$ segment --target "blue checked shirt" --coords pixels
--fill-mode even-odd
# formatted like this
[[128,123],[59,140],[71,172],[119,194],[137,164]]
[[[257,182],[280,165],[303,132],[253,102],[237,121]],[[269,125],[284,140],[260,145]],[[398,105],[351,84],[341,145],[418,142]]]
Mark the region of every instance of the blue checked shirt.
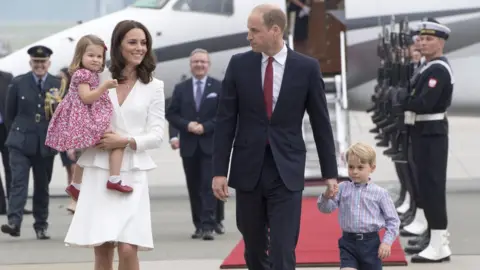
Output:
[[357,233],[361,233],[378,232],[381,228],[385,228],[386,230],[383,240],[384,243],[391,245],[397,237],[399,233],[400,220],[393,202],[388,193],[385,189],[371,182],[364,184],[358,184],[351,182],[343,182],[339,184],[339,191],[334,199],[327,199],[321,195],[318,199],[317,203],[319,210],[323,213],[331,213],[338,207],[339,211],[338,215],[341,228],[344,232]]

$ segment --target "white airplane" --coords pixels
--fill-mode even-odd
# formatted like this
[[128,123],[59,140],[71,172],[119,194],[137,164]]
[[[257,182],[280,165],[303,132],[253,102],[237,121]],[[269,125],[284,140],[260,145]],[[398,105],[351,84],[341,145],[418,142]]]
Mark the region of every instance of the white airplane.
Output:
[[[173,86],[188,74],[188,56],[194,48],[206,48],[211,54],[212,65],[210,73],[214,77],[221,79],[232,54],[249,50],[247,39],[246,19],[253,7],[259,4],[258,0],[138,0],[132,5],[120,11],[77,25],[28,45],[0,59],[0,70],[10,72],[15,76],[29,71],[27,50],[30,46],[41,44],[49,47],[55,52],[51,57],[52,64],[50,72],[56,74],[60,69],[69,65],[76,43],[81,36],[88,34],[96,34],[109,44],[114,26],[120,21],[127,19],[137,20],[145,24],[152,34],[153,46],[158,61],[156,76],[165,82],[167,98],[170,97]],[[412,23],[426,17],[435,17],[452,28],[454,35],[449,41],[447,50],[452,51],[480,41],[480,35],[476,34],[475,27],[480,24],[480,3],[474,4],[468,0],[445,1],[441,0],[426,0],[422,1],[412,0],[345,0],[345,10],[331,12],[346,24],[347,32],[347,59],[348,69],[347,80],[349,89],[375,78],[378,65],[376,54],[376,45],[378,34],[381,30],[378,24],[379,18],[387,25],[392,14],[399,20],[407,16]],[[286,9],[286,0],[270,0],[265,2],[276,4]]]
[[[232,54],[249,50],[249,44],[246,38],[246,18],[253,7],[259,3],[255,0],[230,1],[226,0],[204,0],[200,1],[180,0],[139,0],[132,5],[122,10],[75,26],[47,37],[14,52],[0,60],[0,70],[10,72],[15,76],[29,71],[29,56],[26,51],[33,45],[41,44],[52,49],[51,64],[50,72],[55,75],[60,69],[68,66],[71,61],[76,43],[81,37],[87,34],[93,34],[102,38],[109,45],[113,29],[119,21],[128,19],[140,21],[149,29],[153,39],[153,46],[158,62],[155,76],[164,81],[166,86],[166,97],[170,96],[174,85],[180,81],[183,76],[189,76],[188,57],[195,48],[206,48],[211,54],[212,67],[210,72],[212,76],[220,79]],[[284,0],[273,0],[278,4],[286,5]]]
[[[158,62],[155,76],[165,82],[166,98],[171,97],[173,86],[185,77],[189,77],[188,59],[190,52],[197,48],[203,48],[210,52],[212,64],[210,72],[211,76],[221,79],[230,58],[233,54],[250,50],[247,35],[246,20],[253,7],[262,2],[257,0],[138,0],[132,5],[122,10],[75,26],[40,40],[8,55],[0,60],[0,70],[10,72],[15,76],[29,71],[29,57],[26,51],[33,45],[44,45],[52,49],[54,53],[51,57],[52,66],[49,71],[54,74],[70,64],[76,43],[81,36],[88,34],[96,34],[109,44],[113,29],[119,21],[129,19],[140,21],[150,30],[153,40],[153,47]],[[345,23],[347,31],[346,36],[346,81],[346,85],[339,88],[349,89],[375,79],[379,62],[376,53],[377,38],[382,28],[378,26],[379,18],[387,25],[392,15],[401,21],[406,15],[412,24],[426,17],[434,17],[451,28],[453,32],[446,51],[453,51],[480,42],[477,27],[480,23],[480,3],[473,4],[468,0],[447,1],[443,0],[361,0],[344,0],[345,10],[331,11],[332,15]],[[335,106],[337,125],[338,158],[341,162],[342,152],[346,146],[349,131],[344,129],[345,125],[340,123],[346,121]],[[270,0],[265,2],[276,4],[286,9],[286,0]],[[373,88],[358,98],[368,100]],[[345,166],[341,171],[345,172]]]

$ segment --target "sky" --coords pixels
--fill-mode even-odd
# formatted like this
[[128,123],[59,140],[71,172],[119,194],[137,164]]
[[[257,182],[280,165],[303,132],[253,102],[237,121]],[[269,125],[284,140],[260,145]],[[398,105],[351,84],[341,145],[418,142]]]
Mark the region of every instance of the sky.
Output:
[[[69,22],[82,20],[85,21],[98,17],[98,4],[100,0],[1,0],[0,9],[0,23],[21,22]],[[121,8],[134,2],[134,0],[103,0],[107,2],[107,12],[113,12]]]

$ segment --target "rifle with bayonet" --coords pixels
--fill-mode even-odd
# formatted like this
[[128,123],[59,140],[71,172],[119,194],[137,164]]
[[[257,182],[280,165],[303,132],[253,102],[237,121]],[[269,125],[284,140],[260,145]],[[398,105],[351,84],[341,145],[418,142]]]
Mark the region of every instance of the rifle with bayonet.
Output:
[[395,128],[397,133],[394,140],[392,140],[392,148],[386,150],[384,153],[391,157],[394,162],[399,163],[407,163],[408,151],[408,138],[407,129],[404,123],[404,115],[402,106],[403,100],[403,94],[409,92],[410,86],[410,78],[413,73],[413,67],[411,64],[410,47],[412,44],[412,38],[409,31],[408,20],[406,17],[400,24],[399,43],[401,49],[400,64],[399,80],[396,91],[392,96],[393,113],[396,119],[395,124]]
[[393,131],[390,126],[394,123],[395,119],[392,110],[392,97],[391,99],[392,91],[398,82],[399,64],[400,55],[399,52],[398,33],[395,32],[395,18],[392,16],[389,35],[386,35],[390,38],[387,41],[389,48],[386,55],[385,78],[382,87],[379,92],[378,105],[379,109],[374,116],[373,120],[377,129],[381,131],[375,138],[380,140],[377,144],[377,146],[384,147],[388,147],[391,140]]

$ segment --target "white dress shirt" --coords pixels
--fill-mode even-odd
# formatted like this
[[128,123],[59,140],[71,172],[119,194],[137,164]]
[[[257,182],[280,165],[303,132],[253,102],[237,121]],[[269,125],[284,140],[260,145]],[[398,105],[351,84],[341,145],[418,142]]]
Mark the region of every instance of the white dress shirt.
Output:
[[[273,56],[274,60],[272,63],[273,67],[273,96],[272,113],[275,108],[276,103],[280,92],[287,56],[288,51],[286,46],[284,42],[283,48],[277,54]],[[262,58],[262,64],[261,68],[262,76],[262,88],[264,84],[265,74],[269,56],[263,53],[262,52],[263,57]]]

